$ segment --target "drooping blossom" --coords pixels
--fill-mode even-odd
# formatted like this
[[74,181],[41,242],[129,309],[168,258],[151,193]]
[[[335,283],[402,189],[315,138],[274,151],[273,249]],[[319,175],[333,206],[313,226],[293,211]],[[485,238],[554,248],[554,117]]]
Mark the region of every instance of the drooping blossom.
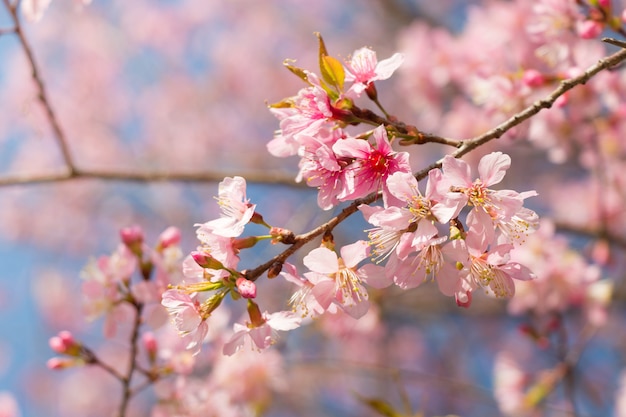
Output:
[[208,332],[207,314],[202,310],[202,306],[197,298],[197,293],[188,294],[185,292],[174,289],[170,289],[163,293],[161,304],[166,308],[172,319],[172,322],[186,343],[186,348],[192,351],[194,355],[199,353],[202,343]]
[[489,294],[499,297],[511,298],[515,293],[515,287],[514,280],[528,281],[536,277],[529,268],[519,263],[511,261],[510,252],[513,248],[513,244],[504,244],[491,246],[486,236],[469,232],[465,241],[469,258],[459,276],[459,284],[463,290],[458,294],[457,303],[464,306],[469,306],[470,299],[466,300],[465,296],[469,297],[470,293],[478,288],[482,288]]
[[364,139],[349,138],[336,142],[333,146],[333,150],[338,157],[352,158],[353,162],[345,169],[345,193],[339,197],[342,201],[355,199],[381,190],[385,206],[403,204],[388,191],[387,178],[396,172],[411,172],[408,152],[395,152],[389,142],[385,126],[381,125],[374,130],[372,136],[375,142],[374,146]]
[[394,71],[399,68],[405,57],[400,53],[396,53],[390,58],[378,61],[376,52],[368,48],[364,47],[357,50],[353,53],[351,59],[345,64],[346,72],[345,81],[353,83],[346,95],[354,94],[357,97],[361,95],[373,82],[390,78]]
[[213,389],[222,390],[228,394],[233,404],[242,405],[248,405],[250,409],[262,409],[270,405],[274,395],[288,389],[289,383],[282,354],[277,350],[269,350],[261,352],[245,349],[238,352],[237,356],[217,355],[208,383]]
[[337,253],[325,247],[315,248],[303,259],[303,263],[311,270],[304,275],[313,286],[311,291],[320,305],[326,310],[335,304],[357,319],[364,315],[369,307],[368,294],[363,282],[377,288],[383,288],[391,283],[385,276],[383,268],[370,263],[358,269],[358,264],[369,256],[369,244],[364,241],[358,241],[352,244],[342,247],[340,251],[341,257],[337,257]]
[[265,350],[276,342],[278,335],[277,331],[288,331],[299,327],[301,322],[301,317],[290,311],[280,311],[282,312],[270,313],[265,312],[261,314],[260,323],[246,323],[248,324],[234,323],[234,335],[224,344],[223,353],[227,355],[232,355],[244,347],[247,339],[253,350]]
[[245,226],[253,216],[256,205],[250,203],[246,196],[246,180],[242,177],[236,176],[234,177],[227,177],[219,184],[218,201],[221,210],[221,214],[219,219],[212,220],[200,225],[199,234],[202,230],[206,230],[213,234],[225,237],[235,237],[241,235]]
[[317,300],[312,291],[314,285],[308,280],[300,275],[294,265],[289,263],[285,263],[280,274],[285,280],[297,286],[296,290],[293,294],[289,301],[289,305],[292,307],[293,311],[303,317],[316,317],[324,313],[326,310]]

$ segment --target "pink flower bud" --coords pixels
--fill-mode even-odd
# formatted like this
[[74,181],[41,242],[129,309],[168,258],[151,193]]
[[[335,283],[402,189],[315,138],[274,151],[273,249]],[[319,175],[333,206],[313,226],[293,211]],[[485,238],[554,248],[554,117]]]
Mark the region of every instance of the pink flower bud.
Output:
[[65,331],[60,331],[57,336],[61,339],[66,346],[68,346],[76,344],[76,342],[71,333],[70,331],[64,330]]
[[241,277],[236,280],[236,285],[238,290],[242,297],[250,299],[256,297],[256,286],[254,282]]
[[606,8],[610,7],[610,0],[598,0],[598,5],[601,7]]
[[555,100],[554,105],[557,108],[562,108],[566,106],[569,101],[567,92],[566,94],[565,92],[564,94],[560,96]]
[[128,227],[120,229],[120,236],[123,243],[129,247],[135,245],[140,244],[144,241],[144,236],[143,231],[139,225],[135,225]]
[[530,69],[525,71],[522,78],[522,82],[527,86],[532,87],[537,87],[542,86],[545,82],[545,78],[542,73],[534,69]]
[[224,265],[221,262],[214,258],[208,253],[203,251],[191,251],[191,255],[195,262],[201,267],[210,269],[219,270],[224,269]]
[[69,358],[65,358],[53,357],[48,360],[46,365],[48,369],[55,370],[59,370],[64,369],[78,365],[79,362],[77,360]]
[[601,33],[603,29],[603,24],[592,20],[587,20],[578,23],[576,28],[579,36],[584,39],[590,39],[597,38]]
[[73,356],[77,356],[80,350],[80,344],[75,341],[71,332],[67,331],[62,331],[57,334],[59,335],[49,338],[49,345],[55,352],[69,355]]
[[153,333],[151,332],[147,332],[143,334],[142,339],[143,346],[151,357],[155,355],[158,349],[157,341]]
[[172,226],[163,231],[159,237],[159,245],[161,248],[165,248],[179,244],[181,239],[181,231],[177,228]]
[[65,344],[60,337],[56,336],[49,338],[49,345],[53,351],[57,352],[58,353],[65,353],[66,349],[66,345]]

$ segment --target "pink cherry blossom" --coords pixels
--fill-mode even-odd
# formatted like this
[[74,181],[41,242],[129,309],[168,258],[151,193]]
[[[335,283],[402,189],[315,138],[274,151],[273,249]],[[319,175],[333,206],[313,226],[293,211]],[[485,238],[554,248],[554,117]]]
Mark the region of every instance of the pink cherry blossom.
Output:
[[494,241],[496,229],[511,238],[525,235],[534,231],[537,225],[537,219],[535,213],[522,207],[525,198],[537,195],[534,191],[520,193],[510,190],[494,190],[487,188],[501,182],[510,164],[511,160],[509,156],[500,152],[494,152],[481,158],[478,168],[479,178],[472,181],[470,168],[467,163],[448,155],[444,158],[442,166],[443,174],[442,178],[438,185],[439,198],[447,200],[449,205],[456,206],[455,212],[452,217],[456,217],[463,207],[468,204],[473,207],[467,218],[468,226],[480,233],[484,233],[490,242]]
[[401,53],[396,53],[390,58],[378,61],[375,51],[365,47],[357,50],[353,53],[350,61],[345,64],[346,70],[346,74],[345,81],[354,83],[350,88],[347,94],[353,94],[358,97],[373,81],[384,80],[390,78],[394,71],[402,64],[404,57]]
[[278,336],[277,331],[285,331],[292,330],[299,327],[301,322],[301,318],[293,312],[287,311],[283,311],[275,313],[262,313],[263,324],[256,326],[250,323],[246,325],[238,323],[234,323],[234,333],[228,342],[226,342],[223,348],[224,355],[232,355],[244,347],[247,339],[253,349],[262,350],[266,349],[276,342]]
[[332,149],[332,145],[338,141],[345,139],[346,135],[341,129],[337,129],[327,135],[319,135],[316,137],[310,137],[305,135],[301,135],[301,140],[303,145],[302,158],[299,165],[300,169],[296,181],[306,180],[307,185],[311,187],[318,187],[318,204],[321,209],[328,210],[339,203],[339,196],[344,194],[345,173],[344,168],[352,161],[348,158],[341,158],[336,155]]
[[387,178],[396,172],[411,172],[411,167],[409,163],[409,156],[407,152],[395,152],[389,142],[385,128],[382,124],[373,131],[374,145],[363,139],[349,138],[336,142],[333,146],[333,151],[340,157],[354,158],[352,164],[345,169],[345,194],[339,197],[342,201],[359,198],[382,189],[383,199],[385,206],[403,204],[389,192],[387,185]]
[[209,221],[199,226],[203,229],[209,230],[214,234],[225,237],[235,237],[241,235],[245,226],[251,219],[256,206],[250,203],[246,196],[246,182],[243,177],[235,176],[234,178],[226,177],[219,185],[219,192],[218,203],[221,209],[221,218]]
[[123,321],[127,318],[126,314],[130,312],[121,301],[126,295],[132,274],[136,271],[138,263],[137,258],[126,245],[120,244],[115,252],[109,256],[102,256],[97,260],[90,261],[81,272],[81,277],[84,281],[81,288],[83,295],[83,309],[88,319],[93,320],[105,314],[104,332],[107,337],[111,337],[115,334],[117,321]]
[[202,312],[201,305],[197,299],[197,293],[188,294],[175,289],[171,289],[163,293],[161,304],[167,309],[172,319],[172,322],[186,343],[186,348],[191,350],[195,356],[199,352],[202,344],[208,332],[208,324],[206,320],[208,316]]
[[467,283],[471,289],[482,288],[496,297],[512,297],[515,292],[515,285],[512,279],[527,281],[537,277],[526,267],[516,262],[512,262],[510,258],[510,252],[513,248],[513,244],[502,244],[491,248],[485,236],[472,233],[468,233],[466,243],[469,259],[461,273],[461,279]]
[[324,313],[326,309],[320,305],[312,291],[314,285],[305,278],[299,275],[295,266],[289,263],[285,263],[280,274],[285,280],[296,285],[298,288],[293,294],[289,301],[289,305],[292,306],[293,310],[303,318],[307,316],[314,317],[318,316]]
[[320,85],[319,79],[315,74],[307,72],[308,79],[310,86],[300,90],[296,96],[290,99],[292,107],[282,108],[271,108],[272,113],[280,120],[280,129],[266,147],[273,156],[284,157],[297,154],[302,145],[300,136],[316,136],[323,128],[332,128],[331,121],[339,110],[333,108],[328,94]]
[[325,247],[322,247],[312,250],[302,261],[311,271],[303,275],[314,285],[311,290],[319,304],[327,311],[332,305],[338,306],[357,319],[364,315],[369,308],[368,295],[366,288],[361,284],[365,282],[374,287],[381,288],[387,286],[390,282],[384,274],[383,268],[373,264],[369,264],[357,269],[357,265],[369,256],[369,245],[364,241],[358,241],[352,244],[342,247],[340,251],[341,258],[335,252]]
[[24,15],[28,20],[32,22],[36,22],[40,20],[43,16],[46,10],[51,2],[51,0],[22,0],[21,3],[21,10]]

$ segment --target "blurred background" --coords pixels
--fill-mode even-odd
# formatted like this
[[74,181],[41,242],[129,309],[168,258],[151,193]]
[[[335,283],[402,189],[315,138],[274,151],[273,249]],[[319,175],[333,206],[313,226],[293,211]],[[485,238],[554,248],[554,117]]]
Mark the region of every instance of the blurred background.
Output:
[[[23,416],[97,416],[94,405],[111,400],[88,387],[90,376],[47,371],[46,360],[53,355],[47,340],[64,328],[97,345],[102,340],[99,322],[86,323],[81,315],[80,272],[89,259],[112,251],[118,243],[118,229],[134,224],[142,226],[150,243],[169,225],[181,228],[185,253],[196,247],[195,225],[217,217],[217,183],[225,176],[241,175],[248,179],[248,196],[269,223],[303,233],[337,213],[317,210],[316,192],[291,182],[297,172],[297,160],[272,158],[265,147],[279,125],[266,106],[296,93],[304,84],[283,67],[283,59],[295,59],[299,67],[317,71],[317,40],[313,32],[322,33],[331,56],[346,58],[359,47],[370,46],[383,60],[399,50],[407,54],[407,63],[394,78],[376,85],[388,112],[427,131],[462,138],[483,132],[502,120],[502,112],[456,103],[455,71],[473,71],[467,66],[455,69],[455,57],[445,53],[447,46],[466,26],[470,15],[479,22],[473,1],[366,0],[264,1],[123,0],[82,2],[71,0],[54,0],[38,22],[21,21],[75,165],[85,171],[121,174],[121,179],[86,178],[0,185],[0,391],[13,394]],[[355,416],[374,415],[354,394],[382,397],[399,406],[407,396],[414,410],[430,415],[496,416],[503,412],[494,395],[494,367],[503,350],[537,370],[551,363],[550,352],[541,357],[532,338],[519,338],[524,318],[507,316],[506,303],[479,296],[470,310],[457,309],[453,300],[439,296],[434,284],[408,292],[392,292],[380,306],[386,325],[379,324],[380,318],[336,324],[322,320],[291,335],[283,347],[288,370],[303,392],[280,398],[267,415]],[[38,100],[31,67],[16,35],[0,34],[0,175],[7,178],[32,177],[63,173],[65,166],[55,135]],[[571,198],[576,212],[576,191],[567,189],[566,180],[587,174],[572,152],[557,168],[550,153],[517,139],[530,134],[522,127],[508,137],[469,156],[470,164],[491,150],[507,147],[514,161],[503,187],[522,191],[541,188],[546,198],[528,203],[542,214],[549,212],[550,199]],[[582,415],[611,415],[624,361],[623,341],[601,336],[622,333],[623,304],[591,342],[578,326],[584,313],[573,311],[569,317],[573,341],[584,340],[586,348],[577,369],[594,373],[574,389],[581,389]],[[357,215],[337,231],[336,240],[343,244],[362,237],[368,225]],[[420,169],[442,156],[445,149],[429,145],[410,150],[413,166]],[[504,12],[511,2],[489,2],[504,5],[485,20],[503,16],[496,26],[523,35],[523,22]],[[261,247],[241,267],[256,266],[277,251],[276,247]],[[142,172],[178,176],[201,174],[197,180],[140,180]],[[592,254],[592,241],[575,233],[569,242],[584,255]],[[560,393],[545,415],[573,415]],[[260,284],[277,293],[275,303],[290,290],[273,281]],[[151,397],[148,392],[136,405],[136,415],[145,415]],[[13,26],[6,8],[0,6],[0,29]],[[600,56],[595,50],[580,61],[582,68]],[[506,48],[506,40],[485,32],[484,38],[499,39],[499,49]],[[618,272],[623,264],[617,259],[610,267]]]

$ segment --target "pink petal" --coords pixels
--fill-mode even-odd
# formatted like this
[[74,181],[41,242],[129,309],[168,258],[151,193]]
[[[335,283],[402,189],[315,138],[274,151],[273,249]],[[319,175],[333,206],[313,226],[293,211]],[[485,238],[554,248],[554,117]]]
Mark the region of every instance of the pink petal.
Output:
[[346,267],[351,268],[355,267],[358,263],[365,259],[369,256],[370,246],[367,241],[360,240],[352,244],[344,246],[340,249],[341,256],[343,260]]
[[390,78],[394,71],[401,66],[404,60],[404,55],[400,53],[395,53],[392,57],[379,61],[376,67],[377,80],[384,80]]
[[485,186],[488,186],[499,183],[503,178],[511,163],[511,158],[507,155],[500,152],[493,152],[481,158],[478,168],[480,178]]
[[446,155],[443,160],[442,167],[444,174],[444,183],[447,185],[453,185],[465,187],[470,187],[472,184],[470,167],[466,162],[448,155]]
[[313,249],[307,256],[304,257],[303,261],[304,265],[312,271],[323,274],[332,274],[337,272],[339,268],[337,254],[329,249],[324,247]]

